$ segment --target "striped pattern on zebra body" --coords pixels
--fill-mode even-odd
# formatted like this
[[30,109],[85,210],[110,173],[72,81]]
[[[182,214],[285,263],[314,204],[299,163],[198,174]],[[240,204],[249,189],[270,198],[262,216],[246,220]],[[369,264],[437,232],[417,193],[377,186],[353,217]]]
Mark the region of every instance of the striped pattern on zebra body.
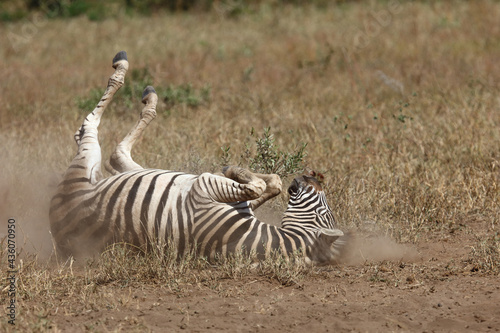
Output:
[[239,167],[226,167],[221,175],[209,174],[193,175],[173,171],[143,168],[132,160],[130,152],[135,142],[156,115],[157,95],[152,87],[147,87],[143,94],[144,107],[140,119],[114,151],[106,168],[114,175],[101,179],[101,153],[96,131],[103,112],[115,93],[123,84],[128,65],[126,53],[122,51],[113,58],[114,73],[108,82],[108,87],[94,111],[88,115],[75,135],[78,151],[51,201],[50,216],[51,230],[58,252],[64,255],[85,255],[92,251],[102,251],[106,246],[116,242],[126,242],[145,249],[152,245],[173,242],[179,256],[185,255],[195,247],[197,252],[211,259],[240,251],[256,254],[259,260],[278,250],[286,256],[301,250],[307,263],[328,264],[338,262],[347,237],[338,229],[319,182],[314,177],[304,176],[296,178],[288,189],[290,199],[280,228],[258,220],[253,213],[259,206],[281,192],[281,179],[276,175],[256,174]]

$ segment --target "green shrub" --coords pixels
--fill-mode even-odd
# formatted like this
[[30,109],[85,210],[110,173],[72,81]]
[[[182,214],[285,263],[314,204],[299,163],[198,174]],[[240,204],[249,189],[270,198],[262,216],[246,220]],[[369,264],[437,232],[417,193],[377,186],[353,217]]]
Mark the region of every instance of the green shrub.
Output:
[[171,85],[166,88],[160,90],[159,97],[163,99],[167,105],[167,107],[172,107],[177,104],[186,104],[184,105],[195,107],[209,100],[210,94],[210,87],[206,86],[198,90],[194,89],[190,83],[175,86]]
[[[117,93],[114,102],[121,107],[132,109],[140,104],[144,88],[149,85],[153,85],[160,100],[166,103],[166,111],[168,112],[177,105],[185,105],[189,107],[196,107],[210,100],[210,86],[207,85],[199,89],[194,88],[190,83],[182,84],[177,86],[171,85],[164,87],[160,85],[154,85],[153,78],[148,68],[141,68],[137,69],[132,69],[126,78],[123,87]],[[76,102],[77,107],[82,110],[87,111],[94,109],[102,96],[104,91],[96,88],[90,91],[87,97],[77,97]],[[165,109],[163,105],[160,109]]]
[[[246,149],[242,157],[242,161],[253,171],[259,173],[272,174],[276,174],[283,178],[290,176],[304,169],[304,159],[307,155],[306,150],[307,143],[303,143],[292,152],[283,151],[280,147],[276,145],[274,136],[271,132],[271,128],[265,128],[261,137],[256,137],[253,127],[250,134],[255,143],[255,148],[251,145],[247,145]],[[221,161],[222,166],[231,164],[231,159],[230,146],[221,147],[222,152]]]
[[[286,152],[281,150],[275,143],[274,135],[270,132],[271,128],[265,128],[262,137],[257,137],[255,141],[256,145],[256,150],[254,155],[249,157],[249,167],[253,170],[257,172],[270,174],[273,173],[283,177],[296,173],[304,168],[303,161],[306,155],[305,149],[307,145],[306,143],[302,143],[300,147],[296,148],[294,152]],[[252,130],[251,135],[254,136],[254,131]]]
[[[233,18],[249,13],[253,13],[259,10],[260,6],[276,7],[280,7],[284,5],[326,7],[329,5],[342,4],[350,1],[348,0],[339,0],[335,1],[319,0],[308,1],[290,0],[281,0],[275,1],[267,0],[253,0],[249,1],[237,0],[206,1],[202,0],[114,0],[110,1],[90,0],[4,0],[0,6],[0,20],[5,21],[16,21],[27,17],[30,11],[35,11],[44,12],[48,18],[61,17],[74,17],[82,15],[86,15],[91,20],[102,20],[110,16],[113,11],[111,8],[121,8],[128,14],[132,14],[137,13],[143,15],[149,15],[163,9],[174,12],[187,11],[191,11],[208,12],[213,11],[222,16]],[[9,8],[9,10],[3,10],[4,6]]]

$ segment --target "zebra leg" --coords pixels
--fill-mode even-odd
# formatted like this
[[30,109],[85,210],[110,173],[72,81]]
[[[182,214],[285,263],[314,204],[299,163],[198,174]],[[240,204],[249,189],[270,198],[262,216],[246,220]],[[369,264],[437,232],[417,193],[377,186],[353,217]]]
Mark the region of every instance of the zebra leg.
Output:
[[114,95],[123,85],[125,76],[129,66],[126,53],[122,50],[113,58],[113,67],[115,71],[108,80],[108,84],[103,96],[96,107],[85,119],[79,130],[75,133],[74,138],[78,146],[78,151],[69,168],[64,177],[65,181],[70,181],[74,182],[77,178],[93,185],[99,181],[102,177],[101,170],[101,152],[98,140],[98,127],[102,114],[112,99]]
[[193,187],[199,196],[201,195],[217,202],[226,203],[230,203],[254,200],[260,197],[266,188],[266,183],[261,179],[256,177],[252,177],[245,183],[237,182],[231,179],[209,173],[203,173],[193,185]]
[[264,181],[266,185],[265,190],[258,198],[249,201],[249,205],[252,210],[254,210],[270,199],[273,198],[281,193],[282,182],[279,176],[275,174],[263,174],[253,173],[246,169],[235,166],[231,166],[223,168],[223,173],[226,177],[234,180],[240,183],[244,184],[248,184],[256,179],[260,179]]
[[264,193],[258,198],[249,202],[251,209],[255,210],[263,204],[269,200],[275,197],[281,193],[282,189],[282,183],[281,179],[278,175],[274,174],[253,174],[257,177],[265,181],[266,185],[266,189]]
[[117,174],[128,171],[144,169],[143,167],[136,163],[131,156],[131,150],[133,146],[142,134],[151,121],[156,117],[156,107],[158,98],[153,86],[148,86],[143,92],[142,101],[145,105],[140,115],[140,119],[126,136],[117,146],[111,156],[109,163],[105,164],[106,170],[113,174]]

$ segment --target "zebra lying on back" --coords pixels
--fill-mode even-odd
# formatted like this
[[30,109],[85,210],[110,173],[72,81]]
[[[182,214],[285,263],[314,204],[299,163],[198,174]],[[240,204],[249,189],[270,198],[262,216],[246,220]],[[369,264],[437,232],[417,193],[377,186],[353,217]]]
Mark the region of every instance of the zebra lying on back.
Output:
[[101,154],[97,130],[102,114],[118,89],[123,85],[128,66],[126,53],[121,51],[113,59],[114,74],[110,77],[106,91],[95,109],[88,115],[75,135],[78,151],[51,201],[50,214],[51,231],[59,254],[77,256],[87,254],[88,250],[101,251],[108,245],[117,242],[125,242],[146,249],[154,243],[159,244],[174,243],[179,256],[186,254],[196,245],[196,252],[211,259],[241,250],[256,254],[260,260],[274,251],[279,251],[286,256],[301,250],[307,263],[328,264],[337,262],[345,244],[343,232],[338,229],[319,182],[314,177],[304,176],[296,178],[288,189],[290,199],[280,228],[259,221],[252,211],[281,192],[281,181],[278,175],[255,174],[245,169],[233,166],[224,168],[223,176],[207,173],[195,175],[172,171],[153,169],[145,169],[133,161],[130,152],[135,142],[156,115],[157,96],[153,87],[147,87],[143,94],[144,107],[137,123],[114,151],[106,167],[113,175],[103,180],[101,172]]

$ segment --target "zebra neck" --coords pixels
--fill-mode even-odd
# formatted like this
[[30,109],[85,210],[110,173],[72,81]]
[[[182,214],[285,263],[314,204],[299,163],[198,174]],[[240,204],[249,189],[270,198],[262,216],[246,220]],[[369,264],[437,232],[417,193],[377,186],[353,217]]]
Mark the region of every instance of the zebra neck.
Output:
[[278,237],[281,244],[281,248],[286,250],[285,252],[289,254],[296,252],[298,250],[304,251],[308,248],[315,242],[316,238],[316,232],[317,228],[312,224],[295,223],[292,221],[286,221],[283,219],[281,227],[275,227],[278,234]]
[[282,221],[282,228],[286,230],[289,229],[317,229],[318,225],[316,220],[316,216],[314,213],[308,212],[295,211],[287,210],[284,214]]

